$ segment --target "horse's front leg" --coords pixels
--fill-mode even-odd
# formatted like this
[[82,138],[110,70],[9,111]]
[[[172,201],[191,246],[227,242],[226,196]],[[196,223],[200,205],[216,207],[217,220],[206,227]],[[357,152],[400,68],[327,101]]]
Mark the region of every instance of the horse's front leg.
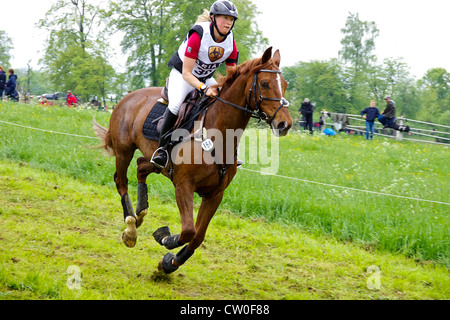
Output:
[[198,214],[196,224],[196,234],[192,240],[189,244],[189,250],[193,252],[199,247],[204,240],[206,233],[208,227],[210,222],[217,210],[223,198],[223,191],[212,196],[203,198]]
[[191,257],[204,240],[208,226],[223,198],[223,191],[213,196],[203,198],[199,211],[195,228],[196,232],[189,244],[185,246],[175,255],[171,253],[166,254],[159,264],[158,269],[163,271],[167,274],[174,272]]
[[137,160],[137,168],[138,190],[138,196],[136,208],[136,213],[137,219],[136,226],[139,227],[143,222],[143,220],[146,215],[148,211],[148,188],[146,182],[147,177],[153,170],[153,165],[144,157],[139,157]]
[[[177,203],[180,213],[182,228],[181,235],[171,235],[168,227],[163,227],[157,230],[153,235],[159,243],[169,249],[173,249],[190,242],[196,234],[193,215],[193,190],[191,186],[187,185],[177,185],[175,190]],[[166,254],[164,258],[160,262],[158,268],[167,274],[174,271],[190,257],[193,253],[188,250],[186,245],[176,256],[170,252]]]

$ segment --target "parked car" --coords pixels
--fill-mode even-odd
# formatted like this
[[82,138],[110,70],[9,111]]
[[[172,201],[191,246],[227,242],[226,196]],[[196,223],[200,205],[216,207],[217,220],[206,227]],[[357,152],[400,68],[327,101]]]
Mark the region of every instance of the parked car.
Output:
[[48,100],[58,100],[59,98],[59,93],[55,93],[53,94],[45,94],[41,95],[41,97],[45,97]]

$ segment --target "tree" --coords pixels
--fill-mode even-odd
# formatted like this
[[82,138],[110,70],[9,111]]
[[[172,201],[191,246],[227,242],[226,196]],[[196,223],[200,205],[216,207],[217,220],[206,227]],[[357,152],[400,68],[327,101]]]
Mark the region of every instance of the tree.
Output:
[[351,106],[347,99],[343,83],[341,79],[342,67],[336,59],[328,61],[322,61],[300,62],[293,67],[289,67],[283,68],[283,73],[285,78],[289,84],[287,96],[292,105],[300,105],[304,98],[308,98],[316,105],[317,110],[322,109],[335,112],[349,113]]
[[162,74],[158,72],[158,68],[164,63],[165,57],[165,52],[164,48],[167,34],[170,28],[170,19],[168,14],[171,9],[171,4],[166,0],[161,1],[149,0],[122,0],[116,2],[112,1],[108,12],[109,22],[109,26],[116,31],[121,31],[124,35],[121,45],[123,53],[130,53],[127,62],[129,80],[131,84],[131,89],[136,89],[151,85],[156,86],[162,83],[165,78],[168,74]]
[[373,64],[377,59],[372,53],[375,48],[375,39],[378,35],[379,31],[376,26],[375,22],[361,21],[358,14],[349,13],[346,22],[345,27],[340,30],[344,36],[341,41],[343,47],[339,52],[339,57],[349,66],[344,73],[345,81],[348,91],[350,101],[355,108],[360,108],[361,105],[365,105],[371,91],[368,85],[369,82],[368,75]]
[[39,28],[44,28],[51,32],[52,35],[57,36],[63,43],[75,44],[80,46],[85,53],[87,44],[95,37],[94,32],[94,26],[98,26],[100,24],[99,19],[101,9],[97,6],[90,4],[88,0],[58,0],[50,9],[46,14],[44,19],[41,19],[38,24]]
[[[204,9],[209,9],[212,2],[208,0],[179,0],[175,1],[163,0],[122,0],[111,2],[109,13],[110,22],[109,26],[117,31],[123,32],[124,36],[121,45],[124,53],[130,54],[127,61],[129,79],[132,89],[136,89],[149,85],[154,86],[163,85],[170,71],[167,64],[172,54],[176,51],[188,32]],[[255,20],[257,12],[256,7],[250,0],[236,0],[234,2],[238,8],[240,17],[233,30],[242,62],[246,60],[268,42],[258,29]]]
[[115,72],[112,66],[106,61],[103,53],[97,51],[84,57],[80,55],[74,58],[74,65],[76,65],[76,69],[74,69],[72,73],[75,79],[83,79],[83,81],[77,82],[74,91],[83,96],[88,96],[95,95],[98,100],[102,99],[104,106],[106,102],[107,93],[112,89],[112,80],[115,76]]
[[424,77],[420,80],[418,82],[422,92],[421,98],[421,102],[423,106],[419,116],[426,121],[437,122],[439,121],[436,119],[441,119],[447,122],[450,103],[450,73],[443,68],[435,68],[427,71]]
[[379,31],[376,26],[375,22],[361,21],[358,13],[354,14],[350,13],[346,21],[345,27],[340,30],[344,35],[341,41],[343,48],[339,51],[339,55],[343,61],[353,66],[356,72],[363,72],[372,62],[376,60],[375,56],[372,53],[375,48],[375,38],[379,35]]
[[11,38],[9,38],[6,32],[2,30],[0,30],[0,65],[4,66],[5,67],[10,65],[10,60],[11,56],[9,51],[13,49],[13,44]]
[[47,29],[49,33],[48,46],[41,61],[44,65],[43,70],[49,74],[49,78],[54,86],[54,91],[63,91],[70,90],[88,100],[93,96],[106,98],[106,91],[114,77],[109,60],[105,29],[101,27],[103,10],[98,6],[89,3],[89,0],[58,0],[47,13],[44,19],[40,20],[38,26]]

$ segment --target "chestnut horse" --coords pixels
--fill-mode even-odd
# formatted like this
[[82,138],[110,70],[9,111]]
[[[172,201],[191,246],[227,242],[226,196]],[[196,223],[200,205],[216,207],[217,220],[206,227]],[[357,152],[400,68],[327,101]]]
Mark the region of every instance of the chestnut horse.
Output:
[[[174,271],[188,259],[204,240],[207,228],[221,201],[225,190],[237,172],[236,153],[240,135],[235,136],[231,142],[224,139],[219,143],[219,139],[212,139],[215,150],[228,150],[221,153],[215,152],[215,161],[207,163],[204,159],[199,162],[193,160],[200,153],[211,156],[211,152],[198,147],[199,141],[192,135],[173,148],[184,151],[173,154],[168,166],[161,173],[172,180],[175,190],[176,200],[181,216],[181,235],[171,235],[168,227],[163,227],[155,231],[153,235],[156,241],[170,250],[185,245],[177,254],[167,253],[160,262],[158,268],[168,274]],[[114,178],[118,192],[121,195],[125,221],[127,227],[122,236],[123,242],[129,247],[134,247],[137,237],[137,229],[142,223],[148,209],[147,176],[156,170],[150,160],[158,146],[158,142],[143,137],[142,129],[145,119],[161,95],[161,88],[144,88],[129,94],[120,101],[111,115],[109,130],[94,122],[94,128],[97,135],[102,142],[102,147],[116,158],[116,170]],[[280,71],[280,55],[278,50],[273,54],[270,46],[260,58],[250,60],[234,68],[227,76],[221,77],[218,81],[221,88],[220,95],[211,103],[201,121],[203,132],[217,131],[225,136],[228,130],[244,130],[252,116],[267,121],[276,136],[285,136],[293,124],[284,95],[287,85]],[[144,156],[137,159],[138,197],[135,214],[128,193],[127,170],[136,149],[140,150]],[[195,224],[193,214],[193,201],[194,191],[201,196],[202,200]],[[190,155],[188,161],[178,159],[183,152]]]

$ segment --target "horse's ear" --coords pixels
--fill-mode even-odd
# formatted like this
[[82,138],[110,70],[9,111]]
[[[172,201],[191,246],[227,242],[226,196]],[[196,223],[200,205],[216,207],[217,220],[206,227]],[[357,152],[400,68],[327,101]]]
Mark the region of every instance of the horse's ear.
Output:
[[277,67],[280,67],[280,61],[281,59],[279,50],[276,50],[276,51],[273,56],[273,58],[274,62]]
[[270,48],[267,48],[263,55],[261,59],[261,64],[265,64],[266,63],[271,59],[272,55],[272,47],[268,47]]

